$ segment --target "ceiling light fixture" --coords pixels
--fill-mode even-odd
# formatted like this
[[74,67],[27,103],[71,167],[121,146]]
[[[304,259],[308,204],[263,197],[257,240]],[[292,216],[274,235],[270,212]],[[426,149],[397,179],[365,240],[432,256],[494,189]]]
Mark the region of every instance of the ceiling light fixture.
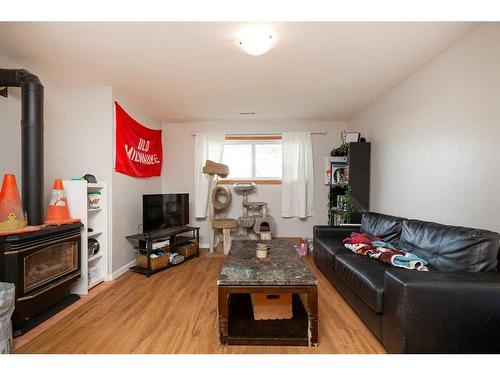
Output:
[[270,27],[262,25],[250,25],[245,27],[241,30],[238,43],[243,49],[247,53],[251,55],[258,56],[264,54],[270,50],[276,41],[276,37],[273,30]]

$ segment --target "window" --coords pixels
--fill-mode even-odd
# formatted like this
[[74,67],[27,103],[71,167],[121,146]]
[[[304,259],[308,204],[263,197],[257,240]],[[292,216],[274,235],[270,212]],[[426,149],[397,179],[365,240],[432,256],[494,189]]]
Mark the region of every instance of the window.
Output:
[[259,184],[280,184],[282,172],[282,145],[281,136],[227,136],[225,141],[222,162],[229,166],[230,174],[226,179],[222,179],[219,183],[228,184],[240,181],[254,181]]

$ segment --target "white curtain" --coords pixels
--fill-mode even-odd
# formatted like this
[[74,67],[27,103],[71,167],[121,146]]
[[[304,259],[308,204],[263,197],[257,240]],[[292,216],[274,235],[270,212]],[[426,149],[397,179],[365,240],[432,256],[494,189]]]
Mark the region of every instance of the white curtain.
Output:
[[208,175],[203,174],[202,170],[205,164],[206,160],[211,160],[217,163],[222,161],[223,150],[225,135],[224,133],[196,133],[195,137],[194,162],[194,200],[195,218],[207,218],[208,192]]
[[282,135],[283,168],[282,173],[282,217],[295,217],[304,218],[314,216],[314,184],[313,161],[312,141],[310,132],[283,132]]

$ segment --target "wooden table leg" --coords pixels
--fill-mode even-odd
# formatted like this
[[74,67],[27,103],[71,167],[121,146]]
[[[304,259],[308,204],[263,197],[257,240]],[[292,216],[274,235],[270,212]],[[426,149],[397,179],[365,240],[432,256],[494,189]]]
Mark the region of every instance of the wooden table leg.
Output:
[[309,327],[309,344],[313,346],[317,346],[318,344],[318,300],[317,287],[309,288],[307,295],[307,304]]
[[228,304],[229,294],[225,287],[219,286],[218,289],[218,303],[219,325],[219,341],[221,345],[227,345],[228,339]]

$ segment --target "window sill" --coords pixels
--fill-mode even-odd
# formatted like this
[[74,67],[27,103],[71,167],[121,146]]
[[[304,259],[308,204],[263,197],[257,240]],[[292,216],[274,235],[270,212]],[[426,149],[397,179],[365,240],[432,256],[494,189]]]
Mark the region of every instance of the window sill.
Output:
[[220,179],[222,180],[218,180],[218,184],[223,185],[231,185],[237,183],[249,183],[253,182],[257,185],[280,185],[282,184],[282,180],[272,179],[258,179],[244,180],[240,180]]

